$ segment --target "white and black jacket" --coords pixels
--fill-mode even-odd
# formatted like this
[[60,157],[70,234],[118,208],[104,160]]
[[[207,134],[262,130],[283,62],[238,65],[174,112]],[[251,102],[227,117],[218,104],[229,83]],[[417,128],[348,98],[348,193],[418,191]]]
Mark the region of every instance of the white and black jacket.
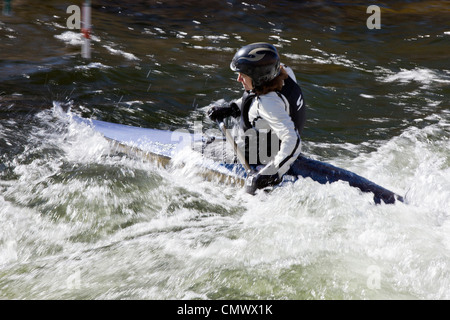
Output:
[[290,77],[285,80],[282,92],[271,92],[267,94],[255,96],[250,93],[246,92],[243,97],[236,102],[240,107],[241,115],[241,128],[240,133],[237,139],[238,146],[243,149],[247,159],[250,165],[263,166],[258,173],[265,175],[272,175],[277,174],[280,178],[289,170],[290,166],[297,158],[301,151],[301,140],[300,136],[305,120],[305,106],[300,88],[297,83],[293,70],[285,66],[284,67]]

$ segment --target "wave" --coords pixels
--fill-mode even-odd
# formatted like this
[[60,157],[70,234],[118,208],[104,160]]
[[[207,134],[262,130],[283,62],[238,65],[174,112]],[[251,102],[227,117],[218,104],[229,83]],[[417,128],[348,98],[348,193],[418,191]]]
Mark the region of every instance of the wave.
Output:
[[[254,196],[247,195],[240,187],[218,184],[201,178],[194,166],[161,168],[152,163],[121,152],[88,126],[77,123],[55,102],[54,109],[40,112],[31,129],[25,151],[6,162],[17,177],[1,185],[0,220],[4,226],[0,248],[2,282],[17,276],[17,267],[34,273],[33,279],[23,279],[34,291],[10,291],[10,297],[54,298],[63,295],[70,297],[112,298],[180,299],[185,298],[283,298],[354,299],[405,298],[449,299],[450,260],[444,253],[449,251],[450,213],[446,205],[450,200],[450,168],[447,112],[436,116],[436,121],[421,128],[412,126],[377,147],[375,151],[365,152],[364,145],[318,146],[324,148],[340,147],[351,151],[354,156],[328,158],[329,162],[361,174],[379,183],[407,193],[408,204],[374,206],[371,197],[343,183],[321,185],[309,179],[302,179],[269,193],[261,192]],[[125,285],[104,290],[105,281],[123,283],[122,273],[127,275]],[[76,275],[76,288],[67,280]]]

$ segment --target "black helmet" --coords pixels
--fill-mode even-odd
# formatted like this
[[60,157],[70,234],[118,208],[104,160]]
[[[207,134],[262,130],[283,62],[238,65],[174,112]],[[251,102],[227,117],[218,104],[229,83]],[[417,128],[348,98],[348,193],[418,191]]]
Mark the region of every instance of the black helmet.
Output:
[[280,59],[277,51],[275,47],[268,43],[253,43],[243,47],[236,53],[231,62],[230,67],[233,70],[244,74],[250,77],[253,81],[254,86],[259,86],[273,79],[280,74]]

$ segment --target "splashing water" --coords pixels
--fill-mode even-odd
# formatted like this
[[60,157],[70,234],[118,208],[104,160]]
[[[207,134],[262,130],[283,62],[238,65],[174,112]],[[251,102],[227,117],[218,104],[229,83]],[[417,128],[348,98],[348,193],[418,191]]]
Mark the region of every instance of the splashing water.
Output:
[[[392,3],[383,12],[381,31],[366,31],[364,6],[346,3],[335,6],[302,3],[261,1],[257,4],[218,2],[201,10],[193,3],[121,4],[120,10],[103,0],[93,7],[93,57],[90,62],[79,59],[79,34],[65,29],[65,8],[57,1],[47,1],[45,5],[13,7],[13,15],[0,19],[0,192],[0,298],[7,299],[450,299],[450,164],[448,32],[441,27],[447,20],[445,4]],[[178,166],[175,158],[167,168],[119,150],[91,128],[72,120],[73,115],[138,126],[163,129],[190,129],[192,122],[201,120],[206,128],[215,127],[204,115],[204,106],[238,98],[242,91],[227,67],[236,49],[247,42],[270,41],[278,47],[283,61],[293,68],[304,92],[309,114],[303,142],[304,153],[361,175],[407,198],[407,202],[393,205],[374,205],[371,194],[364,194],[342,182],[325,185],[304,178],[280,188],[250,196],[239,187],[202,179],[194,154],[185,154],[185,166]]]

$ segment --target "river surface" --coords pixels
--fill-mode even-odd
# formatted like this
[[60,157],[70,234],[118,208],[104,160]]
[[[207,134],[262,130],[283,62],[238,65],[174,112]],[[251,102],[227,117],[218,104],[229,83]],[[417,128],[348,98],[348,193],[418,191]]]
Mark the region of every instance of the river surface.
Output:
[[[12,0],[10,12],[3,3],[0,22],[0,299],[450,299],[450,48],[449,1],[379,1],[381,29],[368,29],[368,4],[363,1],[129,1],[92,1],[91,59],[81,58],[81,31],[68,28],[67,7],[81,2]],[[283,62],[293,68],[306,98],[308,117],[303,137],[304,154],[352,171],[406,197],[407,203],[375,205],[371,196],[340,182],[324,185],[305,178],[281,188],[251,196],[238,187],[203,180],[194,166],[163,168],[141,158],[121,153],[98,133],[71,120],[73,115],[147,128],[192,130],[195,121],[200,121],[205,129],[216,127],[204,114],[210,104],[239,98],[243,90],[228,65],[237,48],[256,41],[272,42],[278,49]]]

